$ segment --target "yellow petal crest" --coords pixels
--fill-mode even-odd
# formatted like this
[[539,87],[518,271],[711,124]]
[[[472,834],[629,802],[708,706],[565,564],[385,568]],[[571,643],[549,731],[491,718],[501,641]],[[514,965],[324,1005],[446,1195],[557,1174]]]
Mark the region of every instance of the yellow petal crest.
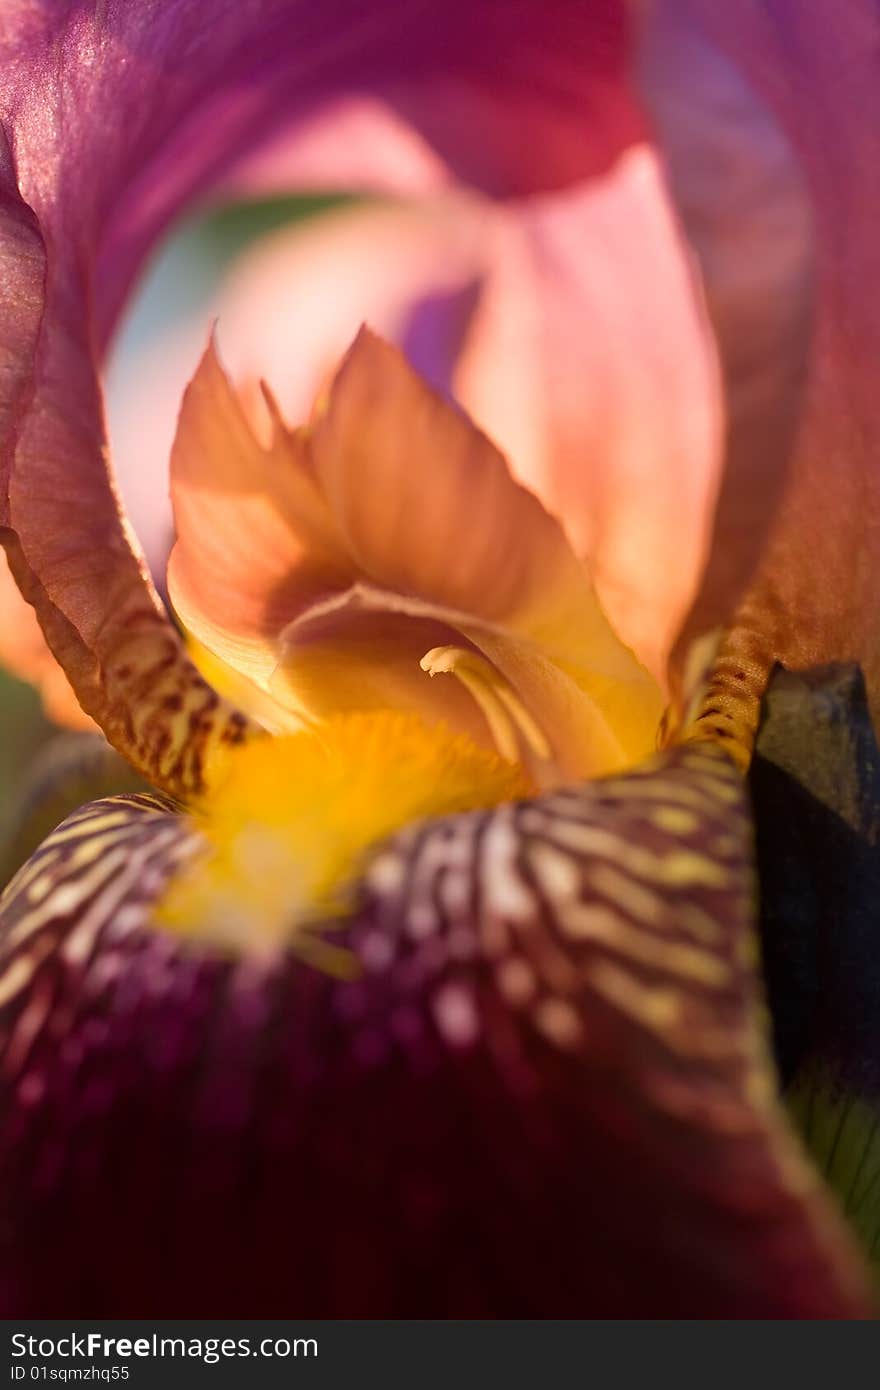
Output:
[[463,736],[400,711],[372,711],[331,717],[318,729],[253,742],[229,753],[225,767],[217,772],[210,796],[194,815],[205,842],[204,853],[175,879],[157,911],[160,923],[179,933],[198,936],[229,949],[259,950],[294,944],[303,928],[350,909],[355,879],[371,847],[405,825],[424,818],[479,809],[528,794],[531,789],[520,767],[512,766]]

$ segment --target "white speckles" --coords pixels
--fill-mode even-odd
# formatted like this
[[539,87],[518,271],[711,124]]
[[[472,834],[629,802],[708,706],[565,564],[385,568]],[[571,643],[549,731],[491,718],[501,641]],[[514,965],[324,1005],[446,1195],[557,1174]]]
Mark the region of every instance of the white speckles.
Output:
[[[438,931],[441,924],[439,914],[431,897],[445,877],[467,881],[467,875],[461,871],[471,866],[471,840],[464,834],[451,837],[442,832],[427,836],[422,844],[412,871],[412,890],[406,909],[407,931],[414,940],[422,939]],[[443,891],[455,893],[456,889],[448,887]],[[444,870],[453,872],[443,875]]]
[[387,852],[377,857],[368,868],[366,876],[367,887],[380,896],[394,896],[402,890],[406,875],[406,865],[401,855],[395,853]]
[[444,908],[451,918],[460,918],[467,915],[471,905],[472,888],[470,880],[465,874],[457,872],[448,872],[441,877],[439,887],[440,897]]
[[441,987],[434,996],[432,1003],[432,1009],[436,1024],[445,1041],[453,1047],[467,1047],[475,1042],[480,1032],[480,1024],[474,1000],[469,991],[459,984],[449,984]]
[[114,914],[107,926],[108,939],[119,941],[130,935],[144,925],[147,909],[143,902],[123,904]]
[[406,928],[409,935],[413,940],[423,940],[437,932],[440,925],[438,914],[432,903],[427,900],[413,901],[408,906],[406,916]]
[[[89,892],[100,886],[87,911],[82,914],[75,927],[66,937],[61,949],[65,960],[72,965],[79,965],[88,957],[102,928],[130,890],[133,878],[134,859],[128,861],[124,850],[106,854],[94,872],[73,883],[62,885],[53,896],[53,913],[58,898],[72,890],[73,899],[71,906],[59,911],[59,915],[65,915],[87,899]],[[117,876],[117,867],[121,871]]]
[[527,922],[535,917],[538,909],[534,897],[523,880],[515,862],[522,843],[509,808],[502,808],[492,816],[483,841],[482,870],[487,907],[511,922]]
[[35,967],[35,962],[29,954],[21,954],[14,957],[0,978],[0,1006],[5,1005],[29,983]]
[[28,901],[34,904],[40,903],[46,896],[51,889],[54,880],[51,873],[47,872],[34,879],[25,892]]
[[372,931],[367,936],[361,946],[359,953],[361,961],[368,972],[377,973],[384,971],[390,964],[394,955],[394,944],[388,935],[378,931]]
[[579,897],[581,888],[581,869],[578,861],[568,854],[549,844],[539,842],[530,844],[528,851],[529,862],[534,873],[551,902],[565,902]]

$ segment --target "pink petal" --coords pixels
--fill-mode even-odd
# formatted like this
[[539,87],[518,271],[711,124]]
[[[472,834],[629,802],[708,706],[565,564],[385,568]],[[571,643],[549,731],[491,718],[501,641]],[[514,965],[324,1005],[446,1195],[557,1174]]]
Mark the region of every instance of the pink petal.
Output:
[[344,709],[402,705],[479,737],[488,731],[451,675],[436,683],[419,668],[420,658],[435,647],[477,647],[544,728],[555,766],[569,777],[610,770],[650,750],[659,717],[658,693],[632,656],[615,638],[561,529],[534,496],[512,479],[503,458],[463,414],[425,385],[397,352],[365,330],[358,337],[307,430],[291,434],[276,420],[269,444],[258,442],[210,348],[185,398],[171,463],[178,540],[169,567],[169,593],[186,628],[202,645],[237,673],[278,698],[294,723]]
[[[721,462],[718,393],[714,357],[693,277],[653,154],[646,149],[628,155],[615,172],[566,194],[496,206],[479,197],[448,193],[410,203],[339,209],[263,238],[236,263],[218,298],[224,352],[238,381],[267,377],[289,419],[301,419],[361,320],[399,343],[432,384],[451,390],[509,458],[515,473],[561,518],[576,549],[586,559],[614,625],[663,680],[666,657],[696,590],[702,572]],[[174,344],[192,352],[176,326],[138,366],[149,396],[137,398],[155,421],[158,408],[171,431],[182,377]],[[148,475],[153,441],[128,406],[135,453],[125,458],[126,470]]]
[[667,657],[698,586],[705,563],[721,469],[721,400],[713,341],[655,154],[647,146],[631,151],[611,173],[567,193],[529,201],[498,223],[489,276],[457,374],[458,391],[478,420],[496,436],[521,476],[563,522],[576,551],[587,561],[611,624],[661,683],[665,678]]
[[809,191],[790,136],[751,81],[749,68],[741,69],[713,41],[695,18],[694,7],[669,3],[656,6],[641,49],[641,88],[655,117],[670,167],[671,185],[705,280],[709,312],[720,344],[724,370],[727,413],[726,469],[716,515],[710,562],[680,650],[684,653],[688,636],[726,623],[761,554],[785,484],[803,392],[811,333],[815,268],[814,227]]
[[6,418],[4,488],[9,503],[0,519],[15,535],[15,576],[39,607],[42,624],[86,708],[152,779],[181,793],[201,784],[203,755],[212,740],[241,737],[241,723],[192,676],[123,529],[106,472],[95,346],[106,340],[134,272],[152,241],[184,200],[220,181],[236,161],[335,96],[353,90],[389,100],[431,140],[457,171],[505,194],[556,184],[608,167],[642,130],[623,78],[627,35],[623,6],[615,0],[577,8],[565,3],[450,5],[403,2],[367,11],[352,0],[321,6],[284,0],[223,7],[206,25],[204,6],[187,0],[161,5],[112,0],[93,9],[52,0],[38,7],[19,0],[5,7],[0,34],[0,111],[11,143],[0,172],[0,257],[7,263],[3,283],[15,285],[13,311],[4,321],[0,355],[7,359],[0,419]]

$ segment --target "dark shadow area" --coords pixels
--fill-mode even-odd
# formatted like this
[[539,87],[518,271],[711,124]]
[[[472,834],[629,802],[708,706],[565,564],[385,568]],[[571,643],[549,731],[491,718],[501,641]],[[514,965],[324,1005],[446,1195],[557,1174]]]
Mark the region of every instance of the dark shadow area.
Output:
[[750,783],[754,811],[760,891],[760,934],[777,1059],[784,1086],[807,1064],[822,1063],[843,1086],[880,1095],[880,754],[870,719],[862,675],[856,666],[833,666],[799,674],[777,669],[768,688]]

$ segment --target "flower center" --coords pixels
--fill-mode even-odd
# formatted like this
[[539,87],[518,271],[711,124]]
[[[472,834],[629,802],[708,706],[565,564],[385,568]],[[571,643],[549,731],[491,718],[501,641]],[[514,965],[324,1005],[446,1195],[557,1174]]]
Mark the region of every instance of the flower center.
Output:
[[528,794],[532,790],[522,770],[442,726],[431,726],[411,714],[381,710],[332,716],[316,729],[254,742],[231,752],[204,806],[193,816],[204,841],[204,852],[175,878],[157,910],[158,921],[181,934],[196,934],[228,949],[269,949],[294,944],[314,956],[318,939],[307,929],[352,909],[355,884],[371,847],[411,821],[483,808]]

